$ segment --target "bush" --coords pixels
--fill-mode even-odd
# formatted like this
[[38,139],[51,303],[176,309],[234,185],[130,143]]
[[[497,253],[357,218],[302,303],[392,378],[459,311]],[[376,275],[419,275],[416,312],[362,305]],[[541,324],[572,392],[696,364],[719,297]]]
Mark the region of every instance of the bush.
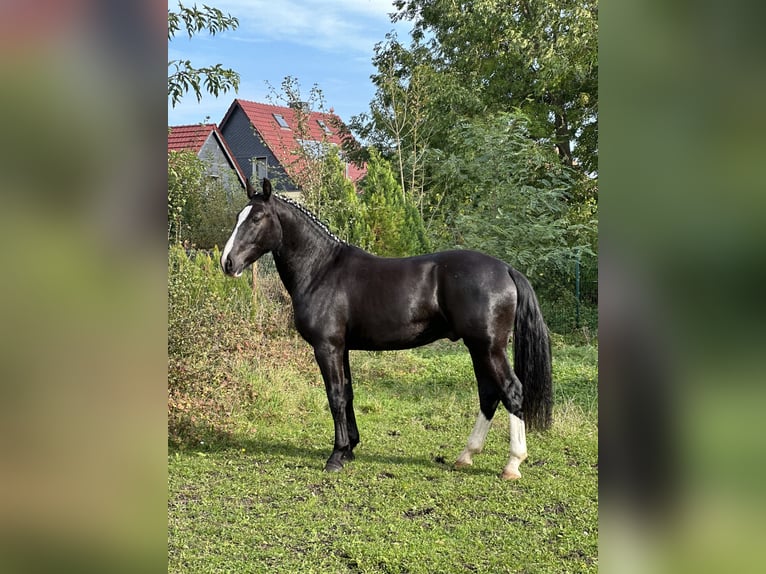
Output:
[[225,429],[222,425],[229,401],[241,399],[243,389],[223,389],[232,385],[230,357],[232,352],[251,338],[250,318],[252,314],[251,291],[246,281],[230,281],[217,268],[218,253],[187,252],[179,246],[174,245],[169,248],[168,285],[168,417],[170,440],[176,443],[200,438],[197,429]]
[[[319,374],[309,346],[299,339],[293,326],[291,302],[277,274],[270,256],[258,261],[256,283],[254,290],[252,273],[245,273],[239,280],[224,276],[219,267],[220,251],[188,251],[174,244],[168,251],[168,428],[170,445],[176,448],[196,447],[228,440],[233,432],[253,419],[254,414],[270,407],[278,416],[280,408],[268,405],[286,389],[298,399],[302,394],[298,389],[308,389],[306,382],[317,379]],[[283,380],[273,365],[289,363],[292,380]]]

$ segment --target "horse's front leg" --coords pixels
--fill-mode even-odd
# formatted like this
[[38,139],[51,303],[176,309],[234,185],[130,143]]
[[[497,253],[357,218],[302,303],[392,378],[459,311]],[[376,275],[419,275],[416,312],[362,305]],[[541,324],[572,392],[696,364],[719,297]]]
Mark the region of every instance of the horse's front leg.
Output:
[[348,430],[346,377],[344,375],[344,348],[328,343],[323,343],[314,347],[315,357],[320,369],[324,382],[331,412],[334,420],[335,438],[333,451],[326,464],[325,471],[332,472],[341,470],[345,463],[353,458],[351,443]]
[[[349,437],[351,452],[359,443],[360,437],[355,417],[353,402],[353,388],[350,370],[349,353],[348,348],[344,352],[344,366],[345,384],[346,410],[347,426]],[[350,456],[353,458],[353,451]]]

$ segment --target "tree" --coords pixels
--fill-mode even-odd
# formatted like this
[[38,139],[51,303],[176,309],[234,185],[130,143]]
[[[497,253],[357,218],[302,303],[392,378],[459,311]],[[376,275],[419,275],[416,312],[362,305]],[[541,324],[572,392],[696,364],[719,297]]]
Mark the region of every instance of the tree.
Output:
[[[223,68],[221,64],[206,67],[194,68],[190,60],[172,60],[168,62],[169,71],[168,80],[168,96],[173,107],[180,101],[184,94],[193,91],[198,101],[202,98],[203,89],[215,97],[232,89],[236,91],[239,87],[240,77],[234,70]],[[183,28],[189,37],[206,30],[212,35],[227,30],[235,30],[239,24],[238,19],[215,8],[204,5],[201,9],[194,5],[189,8],[178,2],[178,11],[168,10],[168,41],[172,40],[177,32]]]
[[313,85],[307,94],[303,92],[297,78],[287,75],[283,80],[279,91],[269,84],[268,100],[275,105],[290,106],[294,112],[294,123],[288,133],[284,134],[285,140],[281,140],[281,156],[288,159],[284,165],[286,171],[293,184],[302,192],[304,201],[317,217],[325,218],[325,199],[322,193],[325,180],[329,175],[326,170],[333,167],[325,161],[333,146],[329,140],[328,134],[323,131],[319,139],[314,139],[309,125],[312,112],[326,113],[324,96],[317,84]]
[[230,191],[235,188],[239,189],[239,183],[233,174],[226,173],[214,178],[207,176],[202,179],[197,187],[190,188],[184,210],[183,216],[187,229],[184,239],[194,246],[201,249],[212,249],[217,246],[222,249],[231,231],[232,222],[236,220],[237,214],[242,205],[236,204]]
[[563,164],[551,148],[530,138],[530,121],[520,110],[462,122],[454,128],[448,143],[451,153],[434,167],[437,186],[448,198],[442,203],[443,233],[440,239],[443,247],[468,247],[481,250],[501,258],[529,275],[533,282],[570,274],[573,260],[579,255],[594,255],[597,227],[594,202],[589,212],[583,208],[584,203],[574,200],[580,188],[589,185],[589,180],[578,171]]
[[324,113],[324,99],[321,91],[315,84],[307,95],[303,97],[298,80],[288,76],[283,80],[280,91],[271,88],[270,100],[293,105],[295,112],[295,124],[289,136],[298,142],[298,146],[284,144],[294,158],[287,167],[293,182],[301,189],[303,201],[308,208],[344,240],[381,255],[400,256],[426,251],[428,245],[421,216],[411,197],[403,192],[389,163],[373,148],[366,149],[367,174],[360,184],[362,193],[358,195],[354,184],[345,177],[344,150],[339,148],[323,133],[319,140],[314,140],[309,128],[312,110]]
[[365,208],[364,212],[369,238],[369,249],[378,255],[395,257],[419,254],[430,250],[422,219],[418,210],[410,197],[402,192],[389,162],[383,158],[375,149],[371,149],[366,175],[362,182],[362,200]]
[[[520,109],[528,116],[531,137],[548,141],[555,146],[562,163],[588,173],[597,172],[598,86],[597,0],[475,0],[457,3],[438,0],[395,0],[397,11],[393,21],[408,20],[414,23],[413,36],[416,43],[427,46],[435,69],[450,74],[461,84],[476,92],[483,105],[482,114]],[[469,109],[462,115],[475,116]]]
[[[478,110],[481,106],[473,92],[458,84],[448,72],[435,70],[429,50],[421,45],[414,44],[407,48],[398,41],[394,33],[387,35],[386,41],[376,45],[373,61],[378,71],[371,77],[377,88],[374,99],[370,104],[370,113],[357,115],[350,121],[350,128],[388,159],[394,167],[402,193],[409,196],[416,205],[422,220],[431,224],[432,214],[431,206],[434,202],[429,184],[429,156],[442,145],[448,132],[460,118],[459,114]],[[369,154],[359,153],[352,149],[350,155],[369,161]]]
[[371,240],[365,207],[357,194],[354,183],[345,177],[345,166],[337,150],[331,148],[323,161],[322,171],[324,175],[319,192],[314,196],[321,199],[325,216],[325,221],[333,232],[342,239],[354,245],[367,249],[371,247]]
[[376,97],[370,105],[373,122],[391,141],[391,148],[388,154],[397,167],[400,188],[403,194],[409,193],[421,207],[424,192],[422,168],[424,151],[431,131],[427,108],[429,75],[431,70],[427,64],[417,62],[417,53],[411,53],[402,46],[393,34],[388,34],[386,42],[376,45],[373,61],[379,72],[371,77],[377,88]]

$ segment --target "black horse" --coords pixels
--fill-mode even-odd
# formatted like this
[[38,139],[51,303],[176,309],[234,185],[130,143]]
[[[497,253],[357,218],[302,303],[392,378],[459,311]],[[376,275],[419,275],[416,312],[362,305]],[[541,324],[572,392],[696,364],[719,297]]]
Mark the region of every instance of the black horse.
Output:
[[[325,471],[339,471],[353,456],[353,450],[360,440],[355,418],[349,358],[349,350],[388,350],[412,348],[445,338],[455,341],[462,338],[471,355],[478,386],[480,412],[465,449],[455,462],[458,467],[472,464],[472,455],[480,452],[499,402],[510,412],[510,458],[501,475],[506,479],[520,478],[519,465],[527,456],[525,425],[542,430],[551,424],[552,390],[550,339],[534,292],[526,277],[500,260],[474,251],[458,250],[406,258],[380,258],[341,241],[304,207],[272,192],[270,181],[264,179],[262,193],[257,193],[248,182],[249,203],[242,211],[220,258],[223,272],[238,278],[245,267],[271,251],[280,277],[292,299],[296,329],[312,347],[323,378],[335,426],[334,449],[326,464]],[[506,350],[513,330],[515,372],[510,367]]]

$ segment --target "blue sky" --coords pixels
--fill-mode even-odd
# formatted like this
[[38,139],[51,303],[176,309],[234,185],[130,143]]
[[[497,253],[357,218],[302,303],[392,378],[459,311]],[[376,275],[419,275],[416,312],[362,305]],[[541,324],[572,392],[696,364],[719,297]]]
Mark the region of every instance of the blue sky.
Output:
[[209,0],[209,4],[240,19],[238,29],[214,36],[204,33],[189,39],[187,35],[179,33],[168,45],[168,60],[189,59],[195,67],[219,63],[240,73],[239,93],[230,92],[217,98],[205,93],[199,104],[194,94],[188,94],[173,109],[168,102],[168,125],[194,124],[207,120],[219,123],[235,97],[253,101],[268,102],[269,89],[266,81],[278,91],[285,76],[297,77],[305,97],[315,83],[323,92],[326,108],[332,108],[346,122],[354,115],[367,111],[375,91],[369,76],[376,71],[371,62],[375,43],[385,40],[385,34],[394,29],[403,43],[408,42],[410,22],[392,23],[389,16],[394,10],[391,0]]

